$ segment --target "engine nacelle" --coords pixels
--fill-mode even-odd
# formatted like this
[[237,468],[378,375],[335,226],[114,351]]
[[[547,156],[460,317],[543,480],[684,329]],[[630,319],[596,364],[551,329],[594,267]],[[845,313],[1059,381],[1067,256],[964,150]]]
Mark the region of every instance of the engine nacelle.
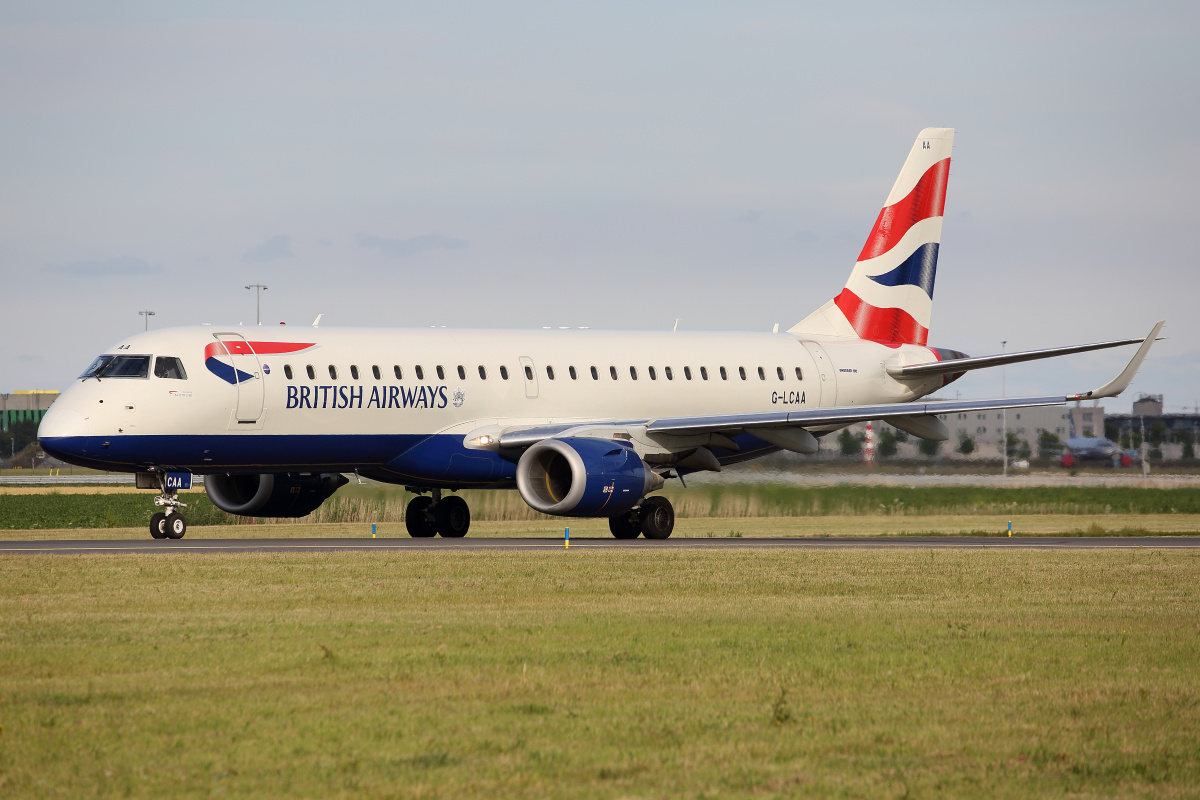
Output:
[[628,446],[609,440],[582,438],[545,439],[529,447],[519,460],[516,472],[518,490],[526,503],[539,512],[560,516],[609,517],[625,513],[634,507],[647,492],[662,485],[663,480],[645,465],[641,458]]
[[295,473],[279,474],[266,473],[262,474],[222,474],[205,476],[206,493],[215,506],[226,512],[243,516],[270,517],[303,517],[315,510],[339,488],[349,482],[346,477],[338,473],[304,474]]

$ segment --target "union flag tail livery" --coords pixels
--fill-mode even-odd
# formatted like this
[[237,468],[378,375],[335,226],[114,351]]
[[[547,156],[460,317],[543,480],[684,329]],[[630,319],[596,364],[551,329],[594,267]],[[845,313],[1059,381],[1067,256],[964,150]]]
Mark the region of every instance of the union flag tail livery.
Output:
[[864,339],[894,346],[905,344],[927,345],[937,263],[954,131],[950,128],[928,128],[920,132],[873,227],[843,292],[791,329],[790,333]]

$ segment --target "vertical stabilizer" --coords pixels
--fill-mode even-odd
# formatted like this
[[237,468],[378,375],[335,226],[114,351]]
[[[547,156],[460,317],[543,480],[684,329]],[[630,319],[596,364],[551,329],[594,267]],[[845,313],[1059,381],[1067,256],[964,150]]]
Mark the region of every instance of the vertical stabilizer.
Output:
[[788,331],[792,333],[869,339],[891,345],[927,343],[937,262],[954,130],[949,128],[927,128],[919,134],[842,292]]

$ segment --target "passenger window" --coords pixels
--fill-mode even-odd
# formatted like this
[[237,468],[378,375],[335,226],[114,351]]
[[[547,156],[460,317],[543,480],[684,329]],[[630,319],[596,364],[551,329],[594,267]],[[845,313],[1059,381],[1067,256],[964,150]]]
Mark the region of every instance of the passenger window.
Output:
[[555,377],[553,367],[548,365],[546,368],[547,378],[553,381]]
[[439,380],[445,380],[445,373],[443,367],[440,365],[436,365],[436,372]]
[[655,367],[651,366],[648,369],[648,373],[651,380],[656,380],[657,378]]
[[358,369],[356,365],[351,365],[350,369],[351,377],[355,380],[359,380],[359,374]]
[[668,366],[664,368],[664,372],[668,381],[673,380],[673,376],[672,367]]
[[398,365],[394,365],[393,369],[394,375],[397,380],[402,380],[402,368]]
[[721,366],[719,369],[720,375],[722,380],[728,380],[727,372],[725,367]]
[[527,365],[524,367],[524,371],[526,379],[530,381],[534,380],[534,376],[532,368]]
[[378,365],[373,365],[372,368],[373,377],[377,380],[381,380],[381,371]]
[[[186,375],[183,366],[179,358],[175,357],[163,357],[161,356],[156,358],[154,372],[155,376],[161,378],[186,380]],[[286,369],[290,373],[290,367]]]
[[708,374],[706,367],[702,366],[700,369],[700,373],[703,381],[707,381],[709,379]]
[[590,369],[590,373],[593,380],[598,380],[598,369],[593,365]]
[[465,379],[465,370],[462,365],[458,365],[457,370],[460,380]]
[[685,366],[684,371],[685,379],[690,381],[692,378],[692,373],[689,366]]
[[617,380],[618,376],[617,371],[615,367],[610,365],[610,375],[613,380]]
[[760,380],[765,380],[765,373],[764,368],[760,366],[757,370]]
[[337,371],[334,365],[328,365],[328,373],[331,379],[337,380]]
[[572,380],[577,380],[577,374],[574,366],[569,366],[569,374]]
[[418,380],[423,380],[424,378],[423,368],[419,365],[415,365],[415,375]]
[[638,378],[636,368],[631,365],[629,369],[632,380],[637,380]]
[[508,380],[509,378],[508,372],[506,366],[501,365],[499,369],[502,380]]
[[285,375],[288,380],[293,380],[293,372],[291,366],[285,364],[284,369]]
[[478,373],[481,380],[486,380],[487,376],[485,368],[483,365],[478,365]]
[[782,367],[777,367],[777,376],[780,381],[784,380],[784,373]]
[[311,365],[307,365],[306,368],[307,375],[310,380],[315,380],[315,376],[314,367]]
[[744,367],[739,367],[738,369],[740,377],[743,381],[746,380],[746,373]]
[[801,368],[797,366],[795,369],[795,372],[797,380],[803,380]]

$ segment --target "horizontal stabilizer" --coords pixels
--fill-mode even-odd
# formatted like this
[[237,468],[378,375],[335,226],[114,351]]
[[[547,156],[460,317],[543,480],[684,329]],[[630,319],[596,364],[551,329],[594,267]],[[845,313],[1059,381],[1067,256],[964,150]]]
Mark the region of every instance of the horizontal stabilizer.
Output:
[[987,368],[1067,355],[1142,343],[1142,338],[1016,352],[977,357],[970,357],[902,366],[888,366],[887,373],[896,379],[917,379],[931,376],[961,373],[971,370]]

